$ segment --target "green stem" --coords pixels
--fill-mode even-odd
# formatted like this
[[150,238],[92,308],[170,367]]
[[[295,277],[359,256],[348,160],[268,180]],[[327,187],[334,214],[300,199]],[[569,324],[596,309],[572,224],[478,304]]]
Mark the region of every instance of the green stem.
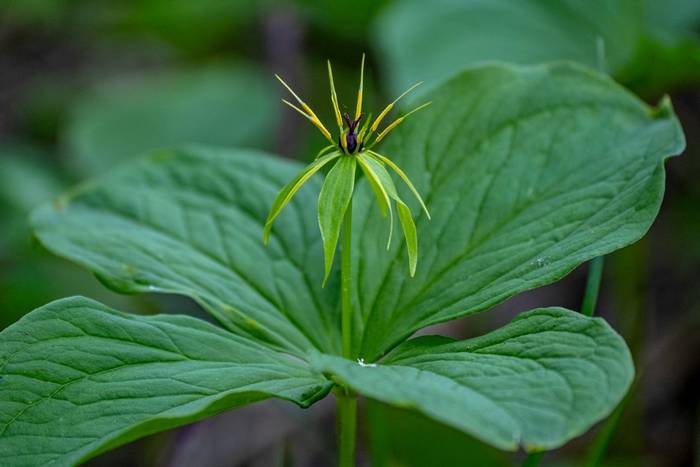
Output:
[[590,262],[586,287],[581,308],[581,313],[587,316],[593,316],[595,309],[598,297],[602,275],[604,260],[603,255],[595,258]]
[[596,467],[601,465],[613,436],[619,424],[621,417],[630,398],[631,389],[627,395],[608,418],[596,437],[590,448],[584,465],[587,467]]
[[356,396],[350,396],[339,394],[337,396],[337,409],[339,424],[338,430],[339,432],[339,467],[354,467],[355,463],[355,444],[356,428],[357,406],[357,400]]
[[[347,208],[343,222],[343,235],[341,249],[341,328],[343,357],[353,359],[352,350],[351,330],[352,320],[352,302],[351,298],[352,288],[352,277],[351,273],[352,259],[351,249],[352,245],[352,199]],[[355,461],[356,428],[357,408],[357,397],[345,388],[341,388],[337,393],[337,406],[339,442],[339,467],[354,467]]]
[[524,467],[537,467],[539,464],[544,455],[544,452],[536,452],[534,453],[529,453],[525,459],[522,465]]
[[352,198],[344,215],[341,251],[341,325],[343,356],[346,358],[352,358],[351,335],[352,302],[351,300],[352,280],[351,269],[352,257],[351,253],[352,243]]

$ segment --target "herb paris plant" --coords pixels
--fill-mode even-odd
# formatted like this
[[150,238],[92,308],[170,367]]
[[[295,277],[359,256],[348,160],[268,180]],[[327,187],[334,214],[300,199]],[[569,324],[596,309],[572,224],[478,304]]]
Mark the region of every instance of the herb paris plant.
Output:
[[[411,177],[432,216],[415,219],[422,264],[410,278],[403,244],[378,242],[387,225],[375,209],[371,185],[364,176],[353,187],[353,208],[346,211],[341,260],[351,267],[348,293],[343,295],[350,313],[341,317],[342,270],[331,268],[324,288],[323,246],[314,205],[323,186],[319,176],[307,181],[276,219],[266,248],[259,239],[277,192],[303,169],[299,164],[255,151],[190,147],[154,153],[100,179],[81,186],[32,214],[35,234],[49,250],[89,268],[108,286],[120,292],[175,293],[191,297],[219,321],[220,327],[186,316],[133,316],[78,297],[51,302],[0,333],[0,457],[10,465],[75,464],[128,441],[264,398],[282,398],[305,408],[337,386],[340,397],[356,392],[394,405],[411,407],[502,449],[538,450],[560,446],[606,416],[622,398],[634,374],[626,344],[603,320],[560,308],[537,309],[522,314],[508,325],[475,339],[456,341],[440,337],[406,338],[425,326],[482,311],[522,291],[554,282],[583,262],[622,247],[642,237],[657,214],[663,193],[665,159],[683,150],[683,135],[668,101],[652,109],[602,75],[568,63],[525,67],[490,65],[469,69],[430,92],[431,110],[400,126],[381,149]],[[342,317],[349,317],[346,351],[341,332]],[[411,209],[419,206],[412,198],[402,198]]]
[[371,116],[360,130],[359,125],[364,115],[362,111],[363,98],[365,58],[363,54],[355,115],[352,119],[346,112],[341,116],[330,61],[328,67],[331,99],[339,131],[338,141],[334,142],[332,136],[314,112],[280,77],[276,76],[298,102],[302,110],[283,98],[283,102],[304,116],[332,143],[320,151],[315,161],[308,166],[279,193],[272,206],[264,227],[264,242],[268,242],[273,222],[309,178],[330,162],[336,161],[325,180],[319,197],[318,210],[318,219],[324,246],[325,262],[324,284],[330,273],[344,215],[351,206],[357,164],[365,175],[377,199],[382,215],[389,214],[389,234],[386,249],[390,249],[393,230],[393,217],[392,200],[395,204],[406,242],[411,277],[415,274],[417,262],[417,234],[411,211],[399,196],[392,179],[385,167],[386,165],[399,175],[415,196],[429,219],[429,212],[418,192],[406,174],[392,160],[371,149],[410,115],[428,106],[430,102],[419,106],[395,120],[372,139],[383,120],[401,99],[421,83],[414,85],[389,104],[370,125]]

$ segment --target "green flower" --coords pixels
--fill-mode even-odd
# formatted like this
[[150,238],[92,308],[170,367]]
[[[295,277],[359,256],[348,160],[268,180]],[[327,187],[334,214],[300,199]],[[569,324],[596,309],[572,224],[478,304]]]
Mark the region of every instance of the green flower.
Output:
[[338,127],[338,140],[334,141],[332,135],[309,106],[277,75],[276,77],[298,102],[299,107],[283,98],[283,102],[308,119],[324,136],[331,144],[321,150],[314,161],[281,190],[271,208],[263,231],[264,243],[268,244],[273,222],[291,200],[297,191],[319,170],[330,163],[335,162],[327,175],[319,195],[318,208],[318,218],[324,247],[325,263],[324,285],[331,269],[342,223],[347,210],[351,205],[357,164],[359,165],[376,197],[382,215],[389,218],[389,237],[386,245],[389,250],[393,233],[394,205],[402,228],[407,248],[410,275],[414,276],[417,263],[417,234],[411,211],[399,196],[387,167],[395,172],[417,198],[426,215],[430,219],[429,212],[419,193],[404,171],[387,157],[372,149],[410,115],[428,106],[430,102],[421,105],[401,116],[377,133],[379,126],[401,98],[416,88],[421,82],[412,86],[387,106],[372,122],[371,116],[359,127],[364,115],[362,111],[365,55],[362,56],[361,75],[354,118],[340,112],[331,66],[328,62],[331,99]]

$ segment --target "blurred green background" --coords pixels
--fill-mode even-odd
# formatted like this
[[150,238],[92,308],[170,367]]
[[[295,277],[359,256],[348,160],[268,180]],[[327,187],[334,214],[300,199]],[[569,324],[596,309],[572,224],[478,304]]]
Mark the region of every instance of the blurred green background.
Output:
[[[279,102],[284,93],[272,76],[279,72],[326,120],[332,121],[324,61],[332,59],[340,98],[354,95],[361,53],[368,53],[366,87],[368,106],[375,109],[415,81],[424,80],[428,89],[474,63],[497,60],[524,63],[570,59],[603,71],[652,104],[669,93],[689,139],[685,156],[669,162],[666,198],[659,218],[645,239],[607,258],[599,310],[630,343],[639,372],[633,391],[615,417],[565,447],[545,455],[542,465],[675,466],[700,465],[700,175],[700,0],[355,0],[351,2],[211,0],[3,0],[0,4],[0,329],[37,306],[66,295],[83,294],[124,310],[141,313],[172,312],[202,315],[189,301],[175,297],[114,295],[86,272],[45,252],[33,241],[27,225],[28,211],[75,183],[100,174],[148,150],[190,142],[260,148],[302,160],[312,158],[323,143],[312,128]],[[131,444],[91,461],[90,465],[123,466],[326,466],[335,462],[332,404],[322,403],[308,411],[269,401]],[[360,462],[366,466],[518,466],[524,456],[499,452],[471,438],[412,413],[368,401],[363,406]],[[477,335],[508,321],[516,312],[545,304],[578,308],[587,272],[585,265],[559,283],[515,298],[489,312],[430,330],[458,337]]]

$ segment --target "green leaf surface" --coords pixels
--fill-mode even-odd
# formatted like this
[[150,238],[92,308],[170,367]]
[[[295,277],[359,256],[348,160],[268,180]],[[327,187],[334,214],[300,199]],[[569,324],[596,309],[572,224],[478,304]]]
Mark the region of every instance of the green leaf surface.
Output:
[[594,423],[609,414],[625,394],[632,380],[634,371],[630,354],[623,340],[601,318],[589,318],[575,312],[559,308],[546,308],[524,313],[502,328],[480,337],[463,341],[454,341],[436,336],[422,337],[404,343],[376,365],[350,361],[339,357],[317,354],[312,357],[312,365],[361,394],[400,407],[412,408],[502,449],[515,450],[521,445],[530,450],[552,449],[583,433]]
[[[690,27],[698,21],[698,2],[679,0],[670,5],[666,2],[629,0],[597,0],[593,3],[579,0],[548,2],[537,0],[439,0],[431,2],[430,9],[420,0],[397,1],[382,13],[375,25],[375,37],[389,76],[392,77],[391,89],[396,92],[421,79],[435,85],[467,66],[486,61],[504,61],[523,64],[532,64],[555,60],[571,60],[596,68],[602,68],[616,76],[627,67],[641,68],[650,73],[657,73],[652,66],[645,66],[637,62],[646,60],[650,65],[661,57],[645,57],[640,53],[646,41],[663,41],[670,46],[668,53],[673,54],[674,43],[684,40],[691,35]],[[691,60],[677,65],[679,74],[698,74],[700,61]],[[669,74],[660,85],[662,90],[680,78]],[[700,41],[695,40],[695,53],[700,54]]]
[[324,284],[330,274],[343,220],[349,204],[352,198],[355,178],[356,160],[354,156],[341,156],[341,158],[329,172],[325,180],[318,198],[318,218],[324,251]]
[[84,174],[102,173],[121,162],[152,150],[188,143],[269,148],[276,119],[276,100],[272,80],[257,69],[243,64],[232,66],[209,66],[194,70],[171,71],[149,76],[133,75],[114,78],[84,96],[73,111],[64,137],[75,168]]
[[126,293],[149,292],[174,293],[191,297],[215,316],[227,327],[298,354],[315,347],[331,353],[339,351],[340,340],[337,322],[338,280],[335,274],[324,289],[320,288],[323,278],[323,260],[315,207],[321,179],[312,179],[297,193],[294,200],[276,221],[269,245],[265,247],[262,241],[263,224],[276,193],[303,168],[300,164],[273,158],[261,152],[219,150],[192,147],[176,151],[162,151],[137,161],[98,180],[84,185],[35,211],[32,220],[36,235],[47,248],[94,271],[102,281],[115,290]]
[[184,316],[170,315],[143,317],[117,312],[89,299],[75,297],[54,302],[34,311],[0,334],[0,457],[5,465],[20,466],[67,465],[77,464],[99,453],[145,435],[195,421],[231,408],[270,397],[286,399],[305,407],[326,394],[331,386],[301,362],[250,340],[233,334],[200,320]]
[[414,279],[407,277],[402,244],[394,244],[388,255],[381,241],[386,223],[373,209],[370,189],[358,189],[355,233],[356,315],[353,342],[360,344],[357,354],[370,362],[420,328],[487,309],[517,293],[556,281],[583,262],[622,247],[642,237],[656,216],[663,195],[664,179],[663,160],[685,148],[682,131],[668,101],[652,109],[606,77],[576,65],[563,63],[528,67],[492,65],[467,70],[425,97],[434,103],[422,115],[398,128],[380,151],[404,170],[424,197],[433,219],[429,222],[411,195],[403,196],[417,216],[419,263]]

